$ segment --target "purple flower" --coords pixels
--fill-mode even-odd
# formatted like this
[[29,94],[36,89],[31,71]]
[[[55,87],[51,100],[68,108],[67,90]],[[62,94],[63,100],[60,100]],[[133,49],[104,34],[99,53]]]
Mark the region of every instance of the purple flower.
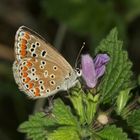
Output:
[[98,78],[102,76],[104,73],[106,68],[105,64],[106,65],[110,59],[110,57],[106,54],[98,54],[94,60],[93,59],[89,54],[85,54],[87,55],[82,55],[82,76],[86,83],[89,88],[94,88],[96,85],[98,81]]

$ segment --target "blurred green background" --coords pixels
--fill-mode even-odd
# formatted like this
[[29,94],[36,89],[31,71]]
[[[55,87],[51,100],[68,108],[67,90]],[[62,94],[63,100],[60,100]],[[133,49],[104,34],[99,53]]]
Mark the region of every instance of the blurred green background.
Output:
[[124,46],[128,51],[130,59],[133,61],[133,70],[137,76],[140,72],[140,5],[140,0],[72,0],[7,0],[0,0],[0,140],[21,140],[26,139],[24,135],[17,132],[17,129],[20,123],[27,120],[28,116],[34,112],[36,108],[36,101],[28,99],[24,94],[19,91],[17,86],[14,81],[13,77],[12,68],[12,64],[14,60],[14,39],[15,33],[19,26],[24,25],[35,30],[45,38],[59,50],[70,63],[73,67],[75,62],[77,54],[81,46],[84,41],[86,42],[86,46],[83,51],[83,53],[87,52],[94,53],[94,48],[98,45],[99,41],[107,35],[112,28],[116,26],[118,28],[121,40],[124,40]]

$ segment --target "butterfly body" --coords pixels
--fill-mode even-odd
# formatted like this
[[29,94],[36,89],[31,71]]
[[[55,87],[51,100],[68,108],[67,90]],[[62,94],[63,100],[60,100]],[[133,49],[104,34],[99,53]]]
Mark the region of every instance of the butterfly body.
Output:
[[68,89],[75,85],[78,82],[77,77],[81,75],[81,74],[72,68],[70,64],[66,61],[60,53],[55,50],[52,46],[36,33],[33,31],[24,26],[21,26],[18,30],[15,37],[15,61],[13,65],[13,71],[15,80],[18,85],[20,90],[24,91],[30,98],[39,98],[51,96],[59,91]]

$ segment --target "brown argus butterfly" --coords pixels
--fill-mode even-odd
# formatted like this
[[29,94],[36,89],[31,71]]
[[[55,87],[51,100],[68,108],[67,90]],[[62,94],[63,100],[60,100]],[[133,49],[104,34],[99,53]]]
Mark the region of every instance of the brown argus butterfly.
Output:
[[62,90],[66,90],[72,87],[78,82],[77,77],[81,76],[81,72],[78,70],[74,70],[71,66],[58,51],[54,48],[39,35],[35,32],[24,26],[21,26],[18,30],[15,37],[15,61],[13,65],[13,71],[15,80],[18,85],[20,90],[25,92],[30,98],[36,98],[47,97],[52,95]]

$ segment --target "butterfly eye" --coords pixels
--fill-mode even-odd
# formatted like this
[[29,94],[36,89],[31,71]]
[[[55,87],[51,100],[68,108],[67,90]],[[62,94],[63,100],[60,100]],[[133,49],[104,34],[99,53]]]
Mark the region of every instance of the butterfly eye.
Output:
[[76,73],[78,77],[82,75],[82,71],[78,68],[76,68]]

